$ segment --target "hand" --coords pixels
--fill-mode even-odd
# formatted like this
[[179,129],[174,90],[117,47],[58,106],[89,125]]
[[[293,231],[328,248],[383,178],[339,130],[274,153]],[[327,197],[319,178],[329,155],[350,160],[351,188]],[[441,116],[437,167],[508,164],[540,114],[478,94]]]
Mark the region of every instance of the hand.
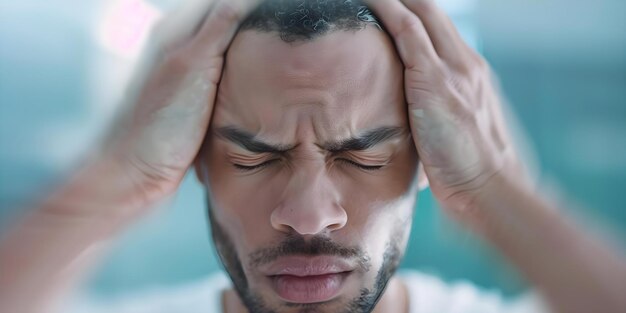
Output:
[[[118,219],[128,219],[176,190],[198,151],[207,131],[222,70],[224,54],[236,32],[240,21],[260,1],[256,0],[195,0],[186,2],[181,11],[167,19],[154,31],[152,39],[156,41],[158,57],[151,61],[148,74],[127,114],[123,115],[120,123],[95,164],[80,172],[74,182],[65,188],[70,191],[57,193],[53,207],[58,211],[69,212],[73,215],[80,214],[104,215]],[[84,203],[92,203],[87,210]]]
[[369,0],[370,4],[379,16],[395,41],[396,46],[405,66],[405,89],[413,138],[432,191],[444,207],[462,213],[492,177],[498,175],[523,177],[521,168],[513,149],[502,114],[500,98],[491,80],[491,73],[488,65],[478,54],[465,44],[450,20],[431,0]]

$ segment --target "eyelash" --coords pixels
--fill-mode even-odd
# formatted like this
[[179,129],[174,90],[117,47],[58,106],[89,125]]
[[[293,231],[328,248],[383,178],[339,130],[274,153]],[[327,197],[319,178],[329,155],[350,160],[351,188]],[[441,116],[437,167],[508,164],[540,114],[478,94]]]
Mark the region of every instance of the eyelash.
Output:
[[346,159],[340,158],[342,159],[337,159],[337,160],[347,164],[358,168],[362,170],[369,171],[374,171],[382,169],[385,166],[383,165],[364,165],[353,161],[348,159]]
[[248,172],[263,168],[275,162],[276,161],[278,161],[278,159],[272,159],[274,160],[269,160],[260,164],[251,166],[247,166],[239,164],[233,163],[233,165],[237,170],[244,171]]
[[[385,165],[378,165],[374,166],[364,165],[350,160],[341,158],[337,160],[365,171],[374,171],[382,169]],[[246,166],[239,164],[233,164],[237,170],[244,171],[248,172],[264,168],[279,160],[275,159],[261,163],[257,165],[250,166]]]

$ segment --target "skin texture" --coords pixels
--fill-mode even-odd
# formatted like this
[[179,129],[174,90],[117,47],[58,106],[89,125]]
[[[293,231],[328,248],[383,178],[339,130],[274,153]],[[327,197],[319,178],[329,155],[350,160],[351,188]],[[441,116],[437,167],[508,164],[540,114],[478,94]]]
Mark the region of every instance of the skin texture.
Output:
[[130,98],[110,139],[102,143],[102,152],[91,158],[53,192],[27,214],[0,238],[0,312],[54,312],[59,303],[105,251],[110,240],[171,195],[178,187],[197,154],[208,126],[223,66],[224,54],[237,30],[239,21],[261,1],[254,0],[184,0],[182,7],[164,20],[153,32],[152,44],[157,52],[157,57],[145,59],[146,74],[138,77],[136,95]]
[[502,113],[500,96],[494,86],[488,64],[474,50],[467,46],[448,17],[430,1],[417,0],[395,1],[383,0],[370,3],[393,37],[404,65],[405,94],[411,121],[413,137],[432,190],[445,208],[455,215],[465,215],[478,190],[494,176],[501,174],[519,181],[520,185],[527,184],[525,171],[518,158]]
[[[429,0],[366,0],[393,38],[401,63],[382,34],[374,32],[336,33],[318,41],[289,46],[260,35],[235,41],[224,68],[224,56],[243,17],[259,2],[254,0],[183,1],[186,9],[154,33],[160,55],[149,67],[149,74],[141,80],[138,96],[132,100],[114,139],[103,144],[104,149],[0,238],[0,312],[51,312],[105,250],[104,246],[176,190],[194,159],[201,179],[213,194],[211,211],[215,243],[244,301],[248,285],[266,310],[286,308],[286,313],[307,307],[287,307],[269,291],[256,269],[280,250],[309,254],[319,250],[354,258],[355,269],[337,300],[317,309],[340,312],[354,304],[364,312],[379,295],[369,292],[364,305],[353,301],[366,290],[375,291],[394,269],[394,258],[402,254],[416,193],[415,180],[418,153],[434,193],[444,210],[478,233],[507,257],[546,299],[555,312],[625,312],[626,265],[621,255],[561,214],[553,203],[519,176],[523,172],[500,113],[501,107],[485,61],[465,44],[446,15]],[[370,151],[328,153],[329,141],[341,140],[380,125],[399,127],[403,136]],[[215,133],[223,126],[243,128],[255,138],[295,147],[277,158],[266,155],[252,155],[227,142],[236,136]],[[392,277],[374,312],[407,312],[408,299],[402,285]],[[231,291],[224,296],[226,312],[247,312],[239,296]],[[344,160],[387,163],[383,169],[372,172]],[[237,171],[235,165],[252,166],[268,159],[277,159],[254,173]],[[220,85],[213,122],[208,129]],[[258,46],[243,49],[255,40]],[[417,175],[422,186],[426,176]],[[203,142],[205,149],[195,158]]]
[[499,251],[541,292],[551,310],[558,312],[622,312],[626,306],[622,290],[626,290],[626,263],[616,250],[580,230],[584,224],[579,225],[558,212],[553,203],[530,183],[522,162],[519,158],[502,113],[502,102],[495,87],[488,63],[465,43],[449,18],[432,0],[365,0],[380,18],[391,35],[404,65],[404,81],[413,138],[433,192],[444,210],[464,225],[474,230]]
[[[301,312],[302,308],[288,306],[269,286],[268,280],[258,269],[263,266],[251,262],[251,257],[297,238],[287,253],[282,248],[280,255],[337,255],[342,248],[356,250],[347,260],[364,260],[332,303],[307,306],[323,312],[370,312],[404,252],[414,206],[417,196],[416,178],[418,159],[410,134],[402,87],[402,66],[387,35],[373,26],[357,31],[338,31],[308,42],[286,43],[274,33],[245,31],[238,34],[230,47],[206,144],[199,158],[197,170],[211,194],[211,218],[215,243],[242,299],[257,312]],[[332,151],[331,144],[362,136],[368,132],[383,127],[395,128],[394,136],[372,147],[361,151]],[[248,132],[257,140],[292,149],[283,154],[253,153],[220,133],[226,128],[236,128]],[[328,240],[330,248],[316,252],[310,249],[320,239]],[[362,169],[350,162],[371,166],[383,166],[379,169]],[[253,170],[244,170],[236,166],[252,166]],[[253,168],[269,161],[265,167]],[[236,270],[241,265],[243,273]]]

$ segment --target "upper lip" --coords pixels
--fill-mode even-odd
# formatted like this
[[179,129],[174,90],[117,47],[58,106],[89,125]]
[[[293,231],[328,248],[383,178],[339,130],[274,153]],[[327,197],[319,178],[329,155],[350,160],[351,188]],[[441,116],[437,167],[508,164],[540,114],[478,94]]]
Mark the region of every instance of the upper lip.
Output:
[[327,256],[317,256],[313,257],[309,256],[294,256],[292,257],[283,257],[271,263],[266,267],[261,269],[261,272],[267,276],[289,275],[301,277],[335,274],[352,271],[354,268],[353,264],[347,260],[335,257]]

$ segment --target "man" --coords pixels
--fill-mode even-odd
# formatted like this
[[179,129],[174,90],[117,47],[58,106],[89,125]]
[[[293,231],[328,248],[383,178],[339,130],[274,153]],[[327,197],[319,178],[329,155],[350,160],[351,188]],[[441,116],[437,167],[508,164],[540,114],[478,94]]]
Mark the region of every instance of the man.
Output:
[[[391,41],[368,10],[356,2],[281,1],[266,3],[244,22],[229,49],[206,144],[196,163],[196,170],[212,195],[210,214],[214,242],[237,291],[226,299],[239,297],[251,312],[294,312],[306,309],[318,309],[327,312],[370,312],[399,263],[408,237],[412,211],[417,194],[417,155],[411,138],[403,92],[402,66]],[[395,279],[389,289],[403,290]],[[399,300],[400,292],[387,302]]]
[[485,312],[549,310],[525,301],[506,303],[488,294],[480,295],[473,289],[448,287],[420,274],[393,275],[405,249],[418,190],[429,184],[444,210],[483,236],[515,264],[555,312],[619,312],[626,307],[621,293],[626,289],[626,265],[610,250],[580,233],[533,190],[515,153],[500,113],[500,103],[484,61],[465,45],[446,16],[430,1],[371,0],[369,4],[380,20],[358,1],[276,1],[263,3],[245,20],[255,1],[217,1],[208,8],[194,8],[206,19],[175,30],[163,43],[164,50],[137,98],[131,120],[97,160],[81,171],[6,237],[0,247],[2,297],[0,307],[7,312],[42,312],[83,271],[103,243],[146,212],[149,207],[174,192],[191,163],[210,195],[209,215],[215,244],[233,287],[222,292],[218,279],[200,288],[202,298],[140,299],[146,313],[161,310],[176,312]]

